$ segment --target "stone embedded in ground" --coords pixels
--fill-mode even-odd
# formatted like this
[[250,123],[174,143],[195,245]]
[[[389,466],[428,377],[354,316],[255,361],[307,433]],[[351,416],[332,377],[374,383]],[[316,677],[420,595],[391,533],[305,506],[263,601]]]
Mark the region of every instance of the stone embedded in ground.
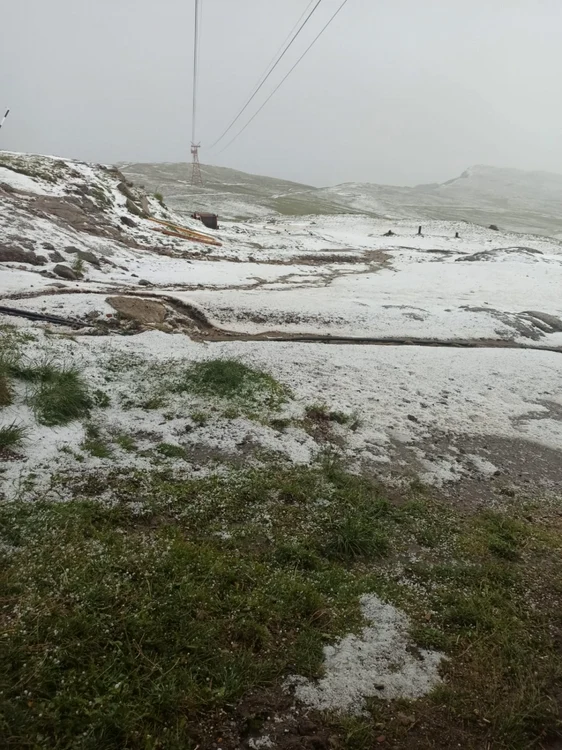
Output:
[[56,250],[55,249],[53,253],[52,251],[49,255],[51,262],[57,263],[61,263],[65,261],[64,257],[61,253]]
[[137,226],[136,222],[134,222],[130,217],[124,216],[120,216],[120,221],[125,225],[131,228],[136,228]]
[[0,263],[12,262],[19,263],[27,263],[33,265],[44,265],[47,261],[46,257],[36,255],[33,251],[27,250],[9,245],[0,243]]
[[418,657],[412,653],[410,640],[408,635],[409,621],[405,614],[391,605],[383,602],[376,595],[364,595],[361,600],[361,606],[364,617],[370,624],[362,630],[361,635],[348,635],[335,644],[324,648],[324,660],[325,676],[316,682],[298,676],[289,678],[286,685],[295,687],[295,696],[303,703],[318,710],[337,711],[359,715],[364,709],[366,697],[376,697],[383,700],[406,699],[417,699],[427,694],[440,682],[439,667],[445,657],[442,653],[420,649]]
[[62,264],[58,264],[53,268],[53,272],[58,276],[65,279],[70,280],[78,280],[77,274],[68,266]]
[[152,282],[149,281],[145,279],[140,279],[138,283],[139,285],[144,286],[153,286]]
[[118,296],[114,297],[108,297],[105,301],[124,317],[150,327],[160,327],[164,322],[166,315],[166,308],[160,302],[130,297]]
[[77,257],[82,261],[87,262],[99,268],[100,266],[100,261],[98,257],[93,253],[89,251],[77,250],[76,253]]

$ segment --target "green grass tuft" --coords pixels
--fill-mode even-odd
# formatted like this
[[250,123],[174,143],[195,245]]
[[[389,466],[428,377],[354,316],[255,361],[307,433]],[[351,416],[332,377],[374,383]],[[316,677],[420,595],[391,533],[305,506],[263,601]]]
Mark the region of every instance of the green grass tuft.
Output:
[[47,379],[41,379],[36,390],[32,395],[30,400],[39,422],[49,426],[62,425],[76,419],[87,417],[92,406],[92,400],[89,395],[87,387],[79,372],[73,369],[50,370]]
[[134,452],[137,448],[137,444],[134,438],[130,435],[126,433],[118,433],[114,438],[116,443],[119,447],[125,451],[130,452]]
[[0,407],[9,406],[13,401],[13,390],[8,374],[0,369]]
[[0,452],[20,447],[24,440],[27,432],[25,427],[13,422],[12,424],[0,427]]

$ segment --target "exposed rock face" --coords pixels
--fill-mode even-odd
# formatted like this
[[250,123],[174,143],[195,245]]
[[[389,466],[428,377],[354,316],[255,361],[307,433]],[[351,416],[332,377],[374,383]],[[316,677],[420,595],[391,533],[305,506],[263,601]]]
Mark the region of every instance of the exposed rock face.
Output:
[[70,280],[77,280],[78,278],[77,274],[68,266],[59,264],[53,268],[53,272],[58,276],[65,279]]
[[166,316],[166,309],[163,304],[156,301],[142,299],[130,297],[119,296],[115,297],[108,297],[106,301],[117,311],[122,315],[139,323],[139,324],[151,327],[158,327],[163,324]]

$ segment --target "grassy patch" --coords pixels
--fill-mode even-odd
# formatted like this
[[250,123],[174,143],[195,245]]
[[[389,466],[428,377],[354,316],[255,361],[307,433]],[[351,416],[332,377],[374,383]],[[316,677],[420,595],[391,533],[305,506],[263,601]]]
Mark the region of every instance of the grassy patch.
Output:
[[90,186],[90,193],[95,199],[99,206],[103,208],[110,208],[113,204],[113,200],[110,194],[108,193],[102,188],[97,185]]
[[[90,501],[77,501],[63,505],[39,503],[32,511],[24,506],[2,507],[2,525],[16,551],[9,558],[3,593],[9,596],[8,626],[0,663],[9,688],[1,695],[4,731],[19,742],[41,736],[41,747],[195,747],[205,726],[221,711],[232,708],[249,690],[270,685],[295,669],[313,677],[322,663],[322,644],[358,621],[357,586],[352,575],[325,560],[314,576],[286,560],[279,564],[272,550],[258,547],[240,549],[185,522],[148,527],[122,505],[108,510]],[[207,484],[178,485],[166,489],[187,494],[210,489]],[[250,488],[242,483],[238,491],[244,495]]]
[[154,198],[158,201],[163,208],[165,208],[164,196],[159,192],[155,192],[154,194]]
[[[46,748],[190,748],[212,746],[226,726],[240,722],[235,708],[243,697],[279,685],[288,674],[320,675],[324,645],[362,626],[358,604],[361,594],[372,592],[405,608],[412,620],[412,635],[419,648],[437,648],[447,653],[446,680],[435,693],[415,703],[370,701],[368,715],[357,719],[324,717],[336,747],[357,750],[383,745],[418,748],[530,748],[559,732],[562,661],[558,640],[561,626],[560,519],[554,512],[529,522],[527,510],[514,507],[505,512],[465,514],[433,499],[429,493],[408,495],[391,504],[378,484],[346,472],[333,458],[307,468],[268,467],[197,479],[171,471],[93,473],[58,479],[54,486],[76,498],[68,503],[0,504],[0,550],[9,545],[1,579],[5,630],[0,666],[8,688],[0,695],[3,733],[21,746],[37,744]],[[111,503],[98,505],[96,496],[109,491]],[[160,444],[162,456],[179,447]],[[420,547],[420,539],[431,539],[431,546]]]
[[185,372],[177,386],[177,390],[181,392],[187,391],[200,395],[232,400],[253,405],[261,405],[271,408],[278,408],[288,397],[289,393],[288,389],[268,374],[250,367],[236,360],[224,359],[214,359],[194,364]]
[[88,393],[87,387],[79,372],[73,369],[60,369],[51,377],[41,382],[31,398],[31,403],[35,411],[38,421],[43,424],[51,426],[65,424],[73,420],[82,418],[87,416],[92,406],[92,401]]
[[14,422],[12,424],[3,426],[0,427],[0,454],[4,451],[20,447],[25,439],[26,433],[26,428]]
[[72,269],[79,278],[83,277],[85,272],[85,267],[84,262],[80,257],[76,257],[71,266]]
[[167,458],[180,458],[184,459],[187,458],[187,452],[185,448],[181,446],[173,444],[166,443],[162,443],[157,446],[156,450],[159,454]]
[[123,450],[128,452],[132,452],[137,450],[137,444],[134,438],[130,435],[126,433],[119,433],[114,436],[115,443]]
[[200,411],[196,411],[190,414],[191,419],[197,426],[201,427],[205,426],[209,420],[209,416],[206,412]]
[[96,425],[89,423],[85,427],[86,436],[81,446],[82,450],[83,450],[98,458],[110,458],[113,452],[110,443],[102,435],[100,428]]
[[344,425],[353,422],[353,417],[340,411],[331,410],[325,405],[321,404],[318,404],[307,407],[305,410],[305,418],[317,422],[331,422]]

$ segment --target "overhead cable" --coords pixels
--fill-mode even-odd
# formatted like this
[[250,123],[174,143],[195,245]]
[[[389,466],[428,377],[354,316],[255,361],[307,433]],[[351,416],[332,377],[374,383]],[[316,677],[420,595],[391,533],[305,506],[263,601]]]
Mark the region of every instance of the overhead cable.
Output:
[[309,21],[323,1],[324,0],[316,0],[314,7],[300,26],[290,41],[285,47],[263,79],[259,84],[243,107],[234,119],[222,134],[209,148],[213,148],[226,136],[238,121],[278,66],[301,33]]
[[242,134],[256,118],[261,112],[273,97],[312,48],[328,28],[350,0],[344,0],[339,7],[302,55],[285,76],[266,100],[247,123],[234,137],[219,153],[222,153],[230,147]]

